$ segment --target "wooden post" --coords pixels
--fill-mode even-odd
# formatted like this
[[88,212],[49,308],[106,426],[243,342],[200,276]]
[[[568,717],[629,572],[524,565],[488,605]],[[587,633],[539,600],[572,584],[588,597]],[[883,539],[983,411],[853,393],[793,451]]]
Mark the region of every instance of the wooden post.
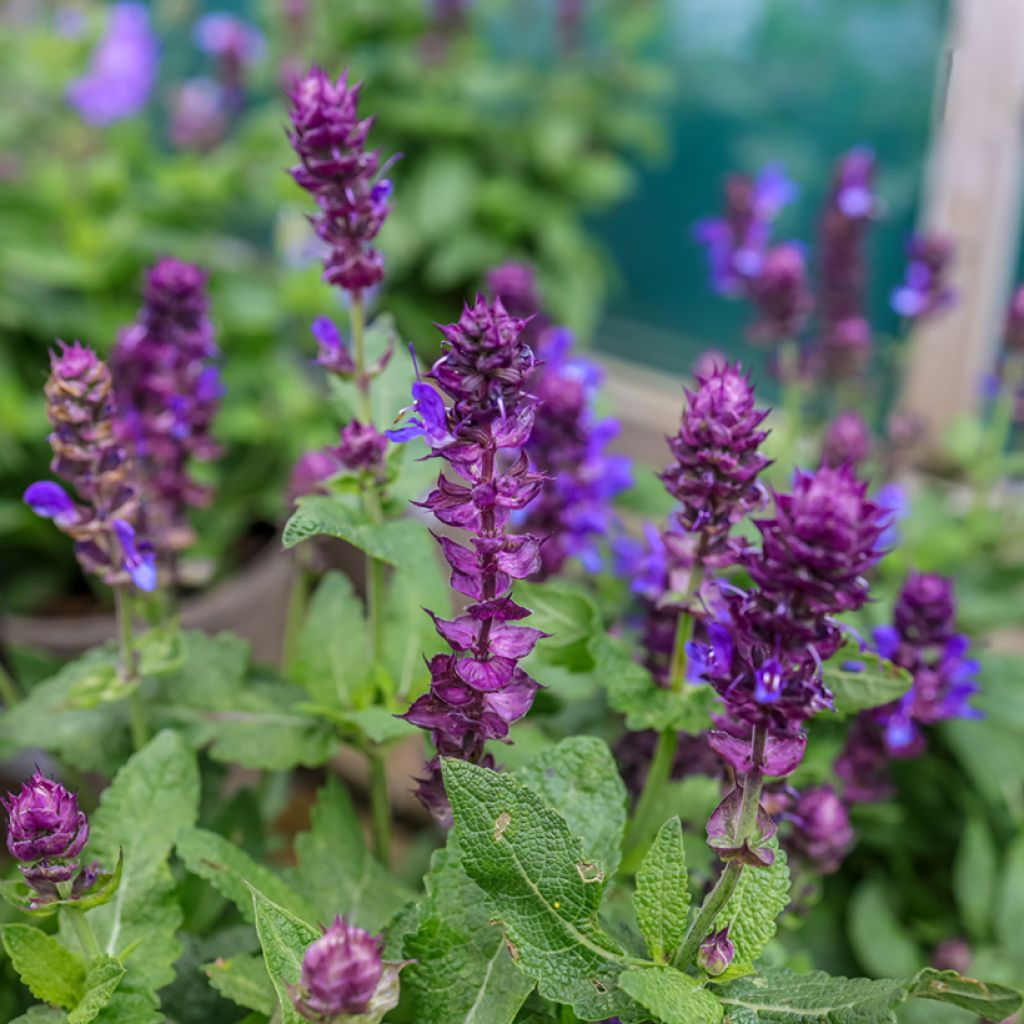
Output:
[[1024,113],[1024,0],[954,0],[945,67],[940,83],[922,228],[951,237],[957,247],[952,279],[960,294],[955,310],[914,330],[903,386],[902,408],[920,418],[928,428],[928,448],[937,448],[951,419],[976,409],[982,376],[992,368],[1001,335],[1020,233]]

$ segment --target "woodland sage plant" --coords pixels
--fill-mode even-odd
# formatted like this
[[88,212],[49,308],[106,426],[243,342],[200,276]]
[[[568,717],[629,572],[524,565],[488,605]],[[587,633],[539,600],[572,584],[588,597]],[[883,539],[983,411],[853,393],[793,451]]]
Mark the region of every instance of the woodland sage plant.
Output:
[[[79,559],[119,594],[120,637],[38,682],[0,718],[0,750],[40,754],[40,768],[5,800],[7,848],[18,865],[1,885],[0,943],[29,994],[18,1024],[197,1022],[391,1024],[891,1024],[907,999],[931,1000],[987,1020],[1008,1020],[1022,1005],[1015,989],[940,967],[915,966],[897,978],[845,978],[788,966],[775,929],[785,914],[796,928],[812,880],[838,869],[855,839],[849,806],[876,798],[889,760],[922,752],[931,722],[968,713],[977,682],[948,580],[923,572],[908,578],[888,624],[863,637],[847,621],[869,604],[873,578],[892,541],[890,512],[856,470],[857,424],[833,432],[819,468],[796,470],[787,488],[767,486],[769,414],[741,366],[715,361],[689,387],[662,479],[671,514],[632,543],[611,501],[628,483],[628,465],[605,450],[615,426],[595,414],[596,373],[570,351],[571,336],[544,318],[527,271],[506,265],[440,334],[440,354],[424,373],[398,358],[388,316],[366,317],[369,293],[385,272],[374,244],[392,195],[357,109],[359,87],[314,69],[292,89],[293,179],[314,198],[326,282],[342,291],[348,323],[319,318],[312,327],[342,423],[337,444],[309,453],[296,468],[284,541],[298,556],[286,651],[279,668],[254,664],[239,638],[181,628],[173,611],[174,563],[188,537],[185,508],[208,497],[190,478],[191,461],[214,455],[212,416],[219,394],[201,270],[165,258],[147,276],[144,313],[115,348],[114,377],[93,351],[76,344],[55,352],[46,391],[57,475],[76,491],[42,481],[24,497],[75,541]],[[309,770],[329,765],[343,745],[367,761],[369,849],[348,789],[328,770],[302,832],[271,838]],[[397,854],[390,839],[398,800],[384,770],[402,740],[427,751],[415,793],[430,813],[412,852]],[[799,775],[814,755],[820,721],[837,730],[852,719],[834,776]],[[325,572],[315,551],[335,539],[363,553],[365,573]],[[722,265],[722,281],[752,281],[781,262],[749,253]],[[831,306],[837,347],[847,349],[855,308],[837,293]],[[622,584],[591,585],[613,539]],[[869,167],[858,157],[841,174],[842,189],[863,192]],[[840,195],[836,207],[846,218],[866,217],[871,206]],[[143,633],[123,604],[138,589]],[[768,220],[784,195],[754,205]]]

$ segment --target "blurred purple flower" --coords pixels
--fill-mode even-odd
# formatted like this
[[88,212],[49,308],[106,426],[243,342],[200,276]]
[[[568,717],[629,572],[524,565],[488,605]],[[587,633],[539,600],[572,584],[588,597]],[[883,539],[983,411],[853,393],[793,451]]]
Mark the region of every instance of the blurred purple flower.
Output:
[[199,77],[186,80],[174,89],[171,98],[170,123],[170,134],[172,142],[179,149],[205,152],[215,147],[225,136],[229,120],[222,85],[211,78]]
[[927,319],[952,307],[956,300],[956,290],[949,285],[947,279],[949,268],[953,255],[953,244],[944,237],[933,235],[918,235],[911,238],[907,244],[908,262],[904,283],[893,291],[890,299],[893,310],[901,316],[914,321]]
[[214,12],[202,16],[197,20],[194,30],[194,40],[199,49],[212,56],[231,60],[243,65],[254,64],[261,60],[267,50],[265,36],[253,25],[229,13]]
[[871,446],[871,437],[870,430],[860,414],[853,410],[846,410],[839,413],[827,427],[822,448],[822,461],[824,465],[834,468],[846,463],[856,467],[869,457]]
[[114,3],[109,9],[107,27],[92,56],[88,73],[72,82],[68,89],[68,100],[88,123],[100,126],[134,116],[145,107],[155,82],[159,57],[157,39],[150,26],[149,12],[145,4],[132,2]]

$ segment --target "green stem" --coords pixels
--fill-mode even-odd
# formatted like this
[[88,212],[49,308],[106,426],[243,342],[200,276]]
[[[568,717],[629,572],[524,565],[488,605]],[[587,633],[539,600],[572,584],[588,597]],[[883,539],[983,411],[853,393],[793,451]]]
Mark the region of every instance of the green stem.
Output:
[[148,741],[148,729],[141,697],[138,676],[138,657],[134,644],[134,638],[131,596],[127,588],[118,585],[114,590],[119,652],[119,674],[123,683],[132,688],[128,698],[129,704],[131,734],[134,750],[141,750]]
[[[662,804],[664,792],[670,781],[673,762],[678,743],[678,732],[670,727],[661,733],[634,815],[627,841],[623,870],[632,871],[642,853],[643,844],[653,831],[654,819]],[[684,607],[679,615],[669,672],[668,688],[683,700],[687,663],[686,646],[692,637],[695,621],[693,614]],[[683,599],[686,606],[698,591],[703,577],[702,550],[698,550],[694,567]]]
[[[693,920],[672,960],[672,965],[684,970],[693,961],[702,942],[711,930],[718,916],[735,890],[744,869],[742,860],[730,859]],[[760,727],[755,727],[752,738],[752,758],[755,768],[742,779],[743,791],[736,836],[740,845],[752,837],[756,829],[757,815],[764,778],[759,766],[763,760],[765,741],[765,729]]]
[[102,954],[91,926],[88,921],[84,912],[76,907],[64,906],[60,909],[74,932],[85,957],[87,964]]
[[23,698],[13,678],[7,670],[5,666],[0,661],[0,696],[3,700],[4,705],[11,708]]
[[302,629],[304,622],[309,598],[312,575],[308,567],[307,549],[301,545],[295,551],[294,574],[289,593],[285,624],[281,658],[281,673],[287,675],[296,658]]
[[1015,411],[1019,389],[1024,378],[1024,360],[1018,357],[1010,356],[1005,364],[1002,383],[993,413],[989,432],[986,459],[987,464],[993,467],[992,478],[998,476],[998,468],[1005,452],[1013,429]]
[[371,771],[371,806],[373,847],[376,858],[386,867],[390,867],[390,845],[391,813],[386,770],[386,762],[382,751],[378,749],[371,749],[368,754]]
[[354,359],[356,366],[356,385],[359,398],[359,415],[364,424],[372,424],[373,415],[369,389],[369,379],[367,375],[365,343],[365,311],[362,293],[352,292],[350,304],[350,325],[353,339]]

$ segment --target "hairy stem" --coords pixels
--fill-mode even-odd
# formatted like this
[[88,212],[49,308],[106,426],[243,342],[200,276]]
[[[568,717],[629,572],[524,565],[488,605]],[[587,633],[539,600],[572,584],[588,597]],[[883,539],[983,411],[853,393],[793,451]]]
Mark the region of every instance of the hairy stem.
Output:
[[140,691],[138,673],[138,653],[135,648],[133,622],[132,596],[127,587],[115,586],[114,591],[119,653],[119,675],[124,684],[132,687],[128,698],[129,704],[131,734],[134,750],[141,750],[148,741],[148,728]]
[[77,907],[63,906],[61,910],[75,934],[77,941],[83,952],[87,964],[95,958],[101,956],[101,952],[97,940],[84,912]]
[[372,404],[369,390],[370,382],[367,373],[365,342],[365,308],[361,292],[352,292],[350,304],[350,323],[353,341],[354,359],[356,366],[356,385],[359,398],[359,416],[364,424],[371,424],[373,420]]
[[[743,861],[735,858],[729,860],[712,889],[708,894],[687,931],[672,960],[673,966],[683,969],[693,961],[702,942],[711,930],[717,917],[735,890],[744,869]],[[763,759],[766,735],[763,727],[757,726],[754,730],[752,738],[752,759],[755,769],[743,777],[741,783],[743,791],[738,826],[738,843],[742,846],[744,842],[754,836],[764,777],[760,769]]]
[[[654,819],[662,802],[664,792],[670,780],[674,757],[678,744],[678,732],[670,728],[661,733],[634,815],[626,846],[625,871],[633,870],[643,851],[643,845],[657,823]],[[687,665],[686,647],[692,637],[695,621],[693,614],[684,608],[679,614],[669,673],[668,687],[683,699]],[[697,560],[691,573],[684,599],[687,604],[698,591],[703,578],[703,544],[697,555]]]

